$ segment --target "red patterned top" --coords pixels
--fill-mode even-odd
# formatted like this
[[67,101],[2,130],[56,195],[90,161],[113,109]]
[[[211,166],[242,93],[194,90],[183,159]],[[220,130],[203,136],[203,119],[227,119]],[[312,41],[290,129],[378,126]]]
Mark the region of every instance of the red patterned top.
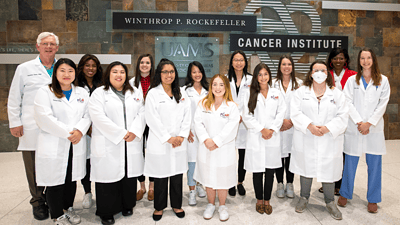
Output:
[[141,77],[140,79],[141,85],[143,92],[143,94],[145,97],[150,86],[150,75],[146,77]]

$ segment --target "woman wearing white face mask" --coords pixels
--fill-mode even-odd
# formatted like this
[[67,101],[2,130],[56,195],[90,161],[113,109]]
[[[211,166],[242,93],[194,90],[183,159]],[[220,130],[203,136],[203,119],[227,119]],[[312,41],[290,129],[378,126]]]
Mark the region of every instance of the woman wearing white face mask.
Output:
[[300,180],[301,188],[300,199],[296,206],[296,212],[301,213],[306,209],[310,195],[311,186],[313,178],[317,178],[317,182],[322,182],[324,191],[324,196],[327,208],[333,218],[338,220],[342,219],[342,215],[335,204],[334,199],[334,182],[341,178],[343,161],[342,156],[343,151],[344,133],[346,129],[348,120],[348,108],[346,103],[344,94],[338,89],[333,86],[333,81],[331,76],[327,76],[327,67],[324,61],[317,61],[312,63],[303,86],[296,91],[291,101],[291,117],[295,128],[293,136],[293,140],[292,157],[290,167],[290,171],[300,175]]

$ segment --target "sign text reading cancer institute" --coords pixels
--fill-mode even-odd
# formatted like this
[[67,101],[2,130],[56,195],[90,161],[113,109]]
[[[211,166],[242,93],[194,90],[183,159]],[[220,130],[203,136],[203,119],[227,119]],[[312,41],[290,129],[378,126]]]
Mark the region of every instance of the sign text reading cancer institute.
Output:
[[232,15],[210,14],[188,14],[184,13],[180,14],[174,13],[146,13],[142,12],[138,13],[134,12],[113,12],[112,23],[114,29],[125,29],[148,30],[163,30],[186,31],[234,31],[255,32],[257,29],[257,25],[256,16],[248,15]]

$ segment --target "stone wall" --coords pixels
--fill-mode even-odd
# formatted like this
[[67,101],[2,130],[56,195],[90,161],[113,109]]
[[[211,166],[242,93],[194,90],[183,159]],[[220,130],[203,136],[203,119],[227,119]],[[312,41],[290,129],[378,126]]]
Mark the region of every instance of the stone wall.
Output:
[[[106,9],[121,10],[167,11],[188,12],[219,13],[235,13],[242,14],[250,0],[0,0],[0,53],[6,53],[11,49],[20,48],[35,51],[35,42],[38,34],[43,31],[55,32],[60,37],[60,48],[58,53],[75,54],[91,53],[114,54],[132,54],[132,60],[136,65],[136,60],[139,55],[145,53],[150,53],[154,55],[154,36],[218,37],[222,46],[227,44],[227,35],[223,33],[201,33],[129,32],[106,32]],[[385,135],[387,139],[400,139],[400,117],[398,107],[400,93],[396,90],[400,83],[400,12],[355,11],[345,10],[323,10],[321,1],[300,1],[307,3],[316,9],[321,19],[322,26],[320,35],[349,35],[349,52],[351,56],[352,68],[355,69],[357,52],[364,46],[373,48],[378,57],[381,72],[389,77],[391,88],[391,96],[385,119]],[[8,92],[16,66],[0,64],[0,144],[0,151],[15,151],[19,140],[11,136],[9,132],[6,107]],[[290,15],[300,34],[309,34],[311,30],[311,20],[302,13],[295,12]],[[220,65],[220,73],[227,73],[230,54],[221,48],[219,61]],[[298,62],[311,62],[316,58],[316,54],[304,54]],[[400,3],[400,0],[388,0],[375,2]],[[291,4],[291,0],[276,1],[286,5]],[[129,75],[133,75],[133,65],[131,65]],[[276,58],[280,54],[272,54],[271,58]]]

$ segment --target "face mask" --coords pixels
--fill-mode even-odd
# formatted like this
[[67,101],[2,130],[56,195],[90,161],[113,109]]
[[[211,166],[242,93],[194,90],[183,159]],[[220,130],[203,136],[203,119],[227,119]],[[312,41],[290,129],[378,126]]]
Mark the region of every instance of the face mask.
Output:
[[323,83],[326,79],[327,78],[327,74],[323,73],[325,72],[319,71],[314,73],[313,72],[312,76],[315,82],[317,82],[319,84]]

